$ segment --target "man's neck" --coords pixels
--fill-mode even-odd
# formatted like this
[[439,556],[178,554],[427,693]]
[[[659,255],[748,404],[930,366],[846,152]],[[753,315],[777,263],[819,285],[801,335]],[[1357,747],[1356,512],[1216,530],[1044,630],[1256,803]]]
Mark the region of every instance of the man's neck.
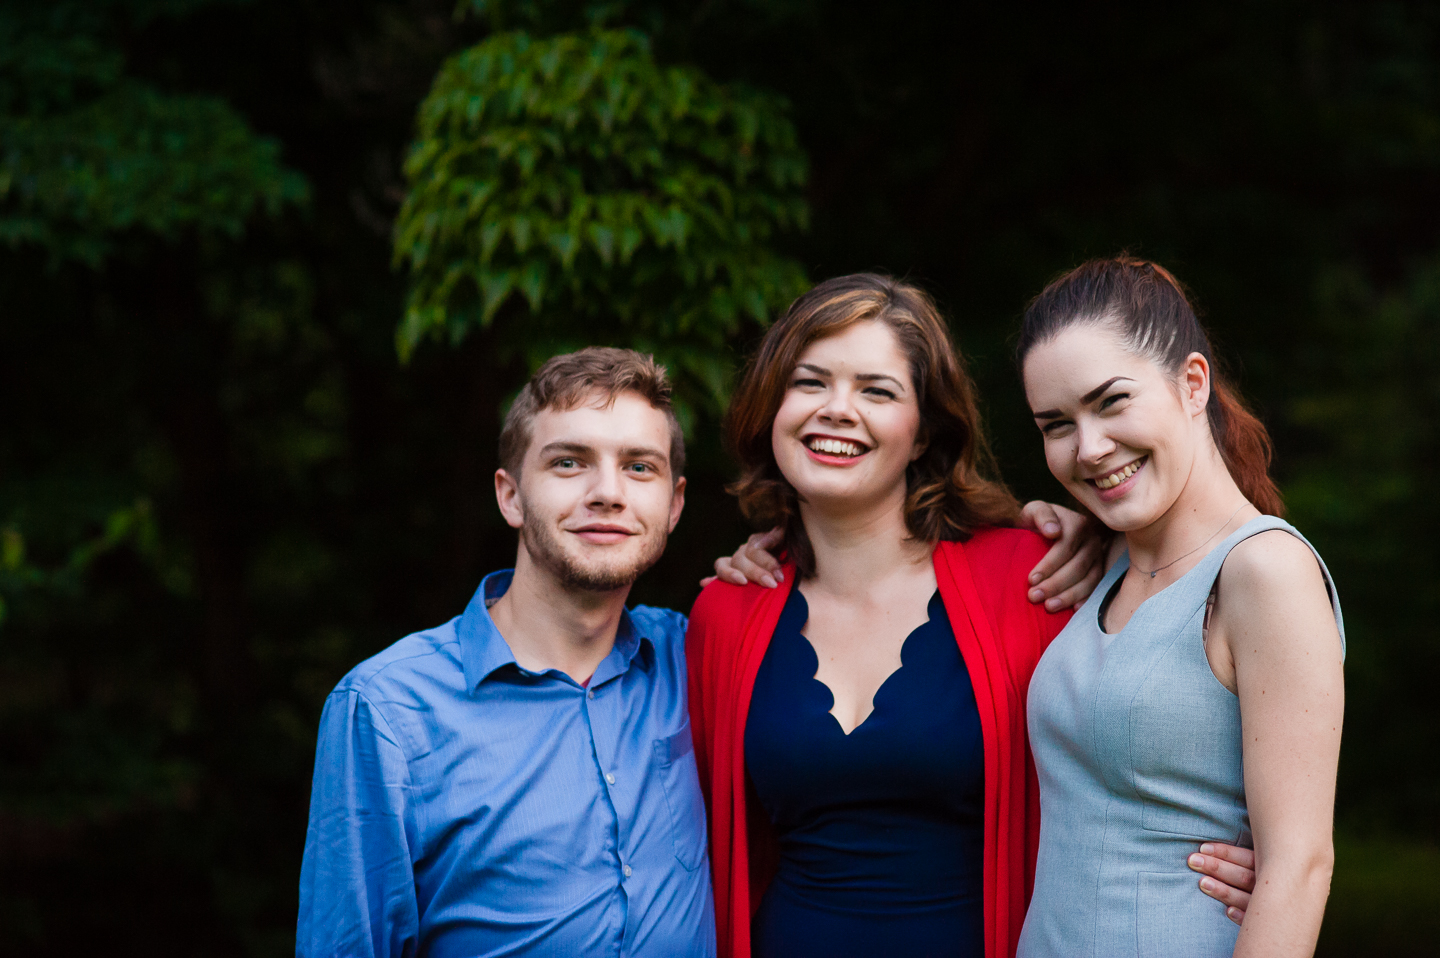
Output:
[[522,544],[510,588],[489,610],[491,618],[522,668],[536,673],[555,668],[581,683],[587,682],[613,647],[629,586],[610,592],[590,592],[569,587],[532,561]]

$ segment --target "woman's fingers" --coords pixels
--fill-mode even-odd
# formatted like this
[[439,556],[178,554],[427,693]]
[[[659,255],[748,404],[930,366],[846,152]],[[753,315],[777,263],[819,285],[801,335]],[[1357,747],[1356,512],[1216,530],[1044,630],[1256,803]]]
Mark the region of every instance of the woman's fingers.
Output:
[[1063,528],[1055,506],[1047,502],[1039,501],[1032,501],[1025,504],[1021,512],[1021,526],[1033,530],[1045,537],[1053,539],[1061,535]]
[[763,533],[752,534],[736,551],[734,555],[717,559],[714,564],[715,576],[700,580],[702,588],[716,578],[728,583],[742,586],[751,582],[773,589],[784,578],[779,560],[768,550],[776,548],[783,540],[783,529],[775,528]]
[[1255,853],[1253,849],[1216,842],[1201,844],[1199,852],[1202,856],[1216,859],[1224,864],[1225,871],[1220,877],[1228,883],[1246,892],[1253,892],[1256,880],[1255,865]]
[[[722,557],[714,562],[715,576],[710,578],[717,578],[725,582],[735,585],[745,585],[748,580],[744,573],[735,568],[731,557]],[[702,580],[702,587],[711,580]]]
[[[1255,874],[1252,868],[1228,860],[1211,853],[1222,848],[1229,849],[1233,847],[1206,844],[1201,851],[1189,856],[1187,863],[1191,869],[1204,875],[1199,882],[1201,891],[1225,905],[1227,917],[1238,924],[1242,922],[1250,900],[1250,891],[1254,886]],[[1253,865],[1253,854],[1249,860]]]
[[1037,603],[1079,580],[1084,575],[1077,575],[1059,588],[1045,588],[1045,584],[1075,557],[1076,553],[1092,536],[1087,533],[1085,517],[1068,509],[1044,502],[1030,502],[1022,511],[1022,526],[1029,527],[1049,538],[1060,537],[1029,573],[1030,600]]
[[1029,594],[1032,602],[1044,600],[1046,610],[1055,611],[1074,606],[1088,598],[1103,574],[1103,545],[1098,539],[1092,538],[1083,543],[1071,558],[1058,568],[1046,579],[1031,588]]

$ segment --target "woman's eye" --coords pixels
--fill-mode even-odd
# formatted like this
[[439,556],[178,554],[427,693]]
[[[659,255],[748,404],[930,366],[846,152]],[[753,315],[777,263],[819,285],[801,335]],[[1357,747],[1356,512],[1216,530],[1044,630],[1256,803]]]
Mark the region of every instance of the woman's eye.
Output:
[[1102,400],[1099,406],[1099,410],[1105,410],[1121,400],[1129,398],[1129,393],[1119,393],[1107,397]]
[[798,378],[791,385],[797,388],[823,388],[823,384],[820,380],[811,378]]
[[1041,427],[1042,434],[1047,437],[1056,436],[1060,435],[1073,424],[1067,420],[1055,420],[1047,423]]
[[869,387],[864,391],[868,394],[891,400],[896,399],[896,394],[890,390],[880,387]]

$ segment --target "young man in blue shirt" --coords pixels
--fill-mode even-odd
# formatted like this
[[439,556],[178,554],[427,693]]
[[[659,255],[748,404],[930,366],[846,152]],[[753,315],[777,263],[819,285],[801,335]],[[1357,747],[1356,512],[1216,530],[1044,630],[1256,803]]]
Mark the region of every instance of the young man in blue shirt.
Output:
[[323,956],[713,956],[715,945],[704,814],[687,719],[683,615],[667,610],[624,606],[632,582],[659,558],[684,506],[683,443],[663,370],[649,357],[623,350],[589,349],[546,362],[518,397],[503,428],[495,491],[503,515],[520,532],[516,568],[486,576],[462,617],[410,636],[355,668],[329,696],[322,716],[302,876],[297,956]]

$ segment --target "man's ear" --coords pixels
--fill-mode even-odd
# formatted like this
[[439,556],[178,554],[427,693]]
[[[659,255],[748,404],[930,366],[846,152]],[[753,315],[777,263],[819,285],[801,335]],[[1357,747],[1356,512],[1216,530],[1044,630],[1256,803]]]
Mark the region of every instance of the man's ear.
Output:
[[673,532],[679,520],[684,507],[686,479],[682,476],[675,483],[670,510],[669,531]]
[[522,528],[524,521],[523,501],[520,492],[518,477],[512,477],[504,468],[496,470],[494,475],[495,491],[498,506],[508,525],[517,529]]

